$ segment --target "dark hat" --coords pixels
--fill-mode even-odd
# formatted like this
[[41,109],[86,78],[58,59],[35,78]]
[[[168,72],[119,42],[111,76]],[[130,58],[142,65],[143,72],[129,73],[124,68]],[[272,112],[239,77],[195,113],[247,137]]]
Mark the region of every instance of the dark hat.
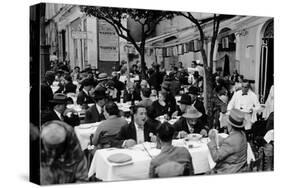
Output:
[[183,94],[181,97],[181,98],[178,102],[182,104],[191,105],[192,104],[191,99],[191,97],[187,94]]
[[182,115],[184,118],[191,119],[196,119],[201,117],[202,115],[202,113],[198,111],[195,107],[191,106],[191,107],[187,109],[185,113]]
[[48,80],[54,80],[55,78],[55,72],[53,71],[47,71],[45,74],[45,79]]
[[106,84],[106,86],[111,88],[115,86],[115,82],[112,80],[108,80]]
[[161,87],[167,90],[171,89],[170,88],[170,82],[166,81],[164,81],[161,85]]
[[245,116],[243,112],[237,109],[232,109],[230,112],[229,116],[228,117],[227,121],[231,126],[239,128],[243,128],[244,126],[244,118]]
[[84,86],[88,86],[93,85],[93,80],[91,79],[86,78],[88,79],[83,80],[81,84]]
[[188,92],[189,94],[198,95],[199,94],[199,90],[198,87],[191,86],[190,88],[189,86]]
[[94,100],[98,101],[97,100],[105,99],[106,97],[106,91],[101,89],[99,90],[95,90],[94,95]]
[[66,104],[68,99],[67,96],[61,93],[56,93],[53,98],[53,99],[49,101],[50,103],[57,104]]

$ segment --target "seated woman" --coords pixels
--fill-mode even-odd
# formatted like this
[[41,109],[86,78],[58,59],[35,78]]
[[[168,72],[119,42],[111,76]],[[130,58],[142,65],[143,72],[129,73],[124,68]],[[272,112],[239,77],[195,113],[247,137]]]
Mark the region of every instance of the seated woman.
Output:
[[152,104],[152,108],[155,109],[156,115],[155,113],[156,117],[168,114],[169,110],[169,108],[166,102],[167,92],[163,91],[160,91],[159,94],[159,96],[158,100],[154,101]]
[[245,172],[247,169],[247,142],[246,135],[244,129],[244,113],[236,109],[232,109],[230,113],[229,117],[227,121],[228,123],[227,128],[230,135],[224,139],[222,139],[217,135],[217,131],[212,129],[209,133],[210,142],[208,143],[208,147],[210,151],[212,158],[216,164],[213,170],[214,173],[222,174],[231,173]]
[[172,125],[171,125],[167,122],[165,122],[158,127],[157,132],[157,138],[158,142],[160,145],[161,149],[161,153],[153,159],[152,160],[150,164],[149,176],[150,178],[159,177],[168,177],[186,175],[192,175],[193,173],[192,161],[191,156],[189,152],[186,148],[182,147],[178,147],[172,146],[172,140],[174,133],[174,129]]

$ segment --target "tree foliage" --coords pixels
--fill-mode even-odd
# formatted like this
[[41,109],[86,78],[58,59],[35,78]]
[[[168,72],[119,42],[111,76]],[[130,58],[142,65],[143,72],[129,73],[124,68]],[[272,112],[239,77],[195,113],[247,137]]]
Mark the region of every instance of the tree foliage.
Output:
[[[104,20],[113,26],[118,35],[132,44],[139,53],[141,57],[142,75],[144,76],[145,61],[144,57],[145,49],[145,41],[154,34],[157,24],[163,20],[173,18],[174,16],[173,12],[156,10],[135,9],[129,8],[119,8],[105,7],[85,6],[81,6],[81,10],[86,13],[87,16],[94,16],[99,19]],[[132,35],[130,31],[122,21],[129,17],[139,24],[140,24],[141,28],[141,41],[136,41]]]
[[[212,77],[213,64],[213,60],[215,45],[218,37],[220,24],[222,20],[227,19],[228,19],[234,16],[230,15],[220,15],[214,14],[213,17],[201,20],[198,19],[193,16],[192,13],[188,12],[177,12],[174,14],[184,17],[195,25],[199,33],[200,39],[200,52],[202,57],[204,70],[205,71],[204,82],[204,97],[205,107],[207,108],[207,112],[209,117],[209,125],[212,126],[213,124],[213,96],[214,98],[213,89],[213,85],[214,85]],[[208,23],[212,21],[212,35],[207,37],[204,31],[204,28],[207,22]],[[211,44],[209,53],[209,60],[207,55],[208,51],[206,49],[207,44],[209,37]]]

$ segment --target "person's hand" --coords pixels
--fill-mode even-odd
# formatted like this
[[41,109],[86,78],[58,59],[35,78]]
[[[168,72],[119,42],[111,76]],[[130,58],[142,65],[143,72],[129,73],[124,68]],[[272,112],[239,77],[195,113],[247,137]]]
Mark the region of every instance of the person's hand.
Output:
[[178,111],[175,111],[172,115],[172,119],[177,117],[178,115]]
[[134,147],[132,146],[136,145],[136,141],[132,139],[127,139],[129,140],[125,140],[124,148],[125,146],[125,148]]
[[208,135],[207,131],[204,129],[203,128],[200,132],[200,133],[203,137],[207,137]]
[[157,136],[152,133],[149,133],[150,139],[151,142],[156,143],[157,141]]
[[217,130],[215,129],[211,129],[208,134],[209,137],[211,141],[215,141],[217,133]]
[[180,138],[184,138],[188,135],[187,132],[184,131],[180,131],[178,134],[179,139]]
[[73,110],[75,109],[68,108],[64,111],[63,116],[65,116],[70,117],[72,113],[73,114],[77,114],[77,111]]

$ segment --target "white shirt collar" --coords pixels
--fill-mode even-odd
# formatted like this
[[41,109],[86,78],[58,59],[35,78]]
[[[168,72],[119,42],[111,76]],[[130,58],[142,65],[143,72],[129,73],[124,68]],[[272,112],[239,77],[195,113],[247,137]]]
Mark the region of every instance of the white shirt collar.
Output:
[[83,90],[84,92],[87,96],[89,92],[87,90],[86,91],[84,87]]
[[134,121],[134,124],[137,130],[140,129],[138,124]]
[[59,112],[54,109],[54,111],[61,120],[62,120],[62,116],[60,112]]
[[97,104],[95,104],[97,109],[100,115],[101,111],[102,113],[102,108]]

